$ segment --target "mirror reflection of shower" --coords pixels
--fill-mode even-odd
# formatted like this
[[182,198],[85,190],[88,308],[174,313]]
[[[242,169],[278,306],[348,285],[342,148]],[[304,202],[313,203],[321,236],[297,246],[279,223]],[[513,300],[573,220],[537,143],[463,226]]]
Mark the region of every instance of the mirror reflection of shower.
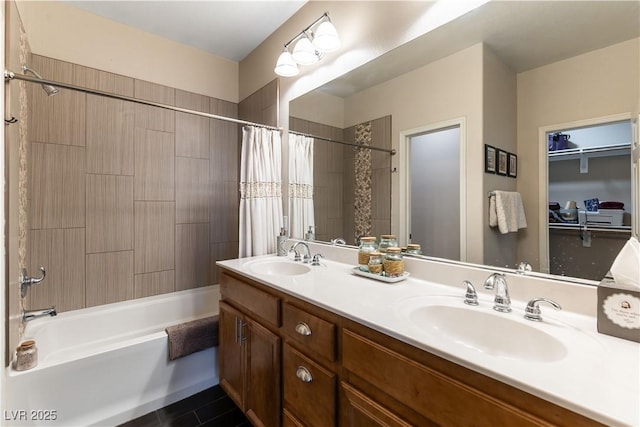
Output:
[[[52,96],[57,94],[60,91],[55,87],[51,85],[43,84],[41,86],[48,96]],[[27,74],[29,72],[33,74],[35,76],[40,79],[44,79],[43,78],[39,73],[34,70],[29,68],[25,65],[24,64],[22,68],[23,70],[23,74]]]

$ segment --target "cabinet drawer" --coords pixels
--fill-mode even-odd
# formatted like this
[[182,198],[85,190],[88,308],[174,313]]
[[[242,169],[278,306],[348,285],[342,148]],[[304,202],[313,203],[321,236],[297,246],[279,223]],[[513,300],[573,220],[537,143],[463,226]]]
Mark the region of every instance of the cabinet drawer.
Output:
[[287,337],[303,345],[305,349],[331,361],[335,361],[336,357],[336,326],[288,303],[284,303],[282,310],[282,330]]
[[343,382],[341,385],[341,405],[340,416],[341,420],[340,425],[344,427],[378,426],[391,427],[411,427],[412,425],[406,422],[386,408],[348,384]]
[[475,389],[448,377],[439,372],[406,357],[344,328],[342,345],[343,351],[342,359],[343,367],[429,419],[441,425],[475,426],[480,425],[505,426],[526,426],[541,425],[540,420],[509,405],[499,401]]
[[251,285],[226,274],[223,272],[220,276],[220,281],[221,293],[224,300],[228,299],[234,301],[245,309],[247,313],[275,327],[279,327],[281,318],[280,309],[280,299]]
[[307,426],[327,427],[335,425],[336,407],[336,375],[318,365],[288,345],[284,345],[283,364],[284,404],[285,409],[295,416],[300,422]]

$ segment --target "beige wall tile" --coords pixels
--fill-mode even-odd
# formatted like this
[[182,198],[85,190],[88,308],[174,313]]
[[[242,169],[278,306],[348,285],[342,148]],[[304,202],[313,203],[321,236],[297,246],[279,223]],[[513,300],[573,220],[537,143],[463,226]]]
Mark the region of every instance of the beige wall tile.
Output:
[[210,216],[211,232],[211,243],[217,243],[238,241],[239,229],[239,196],[238,183],[234,181],[214,181],[212,185],[212,204]]
[[174,277],[175,273],[174,270],[164,271],[141,274],[136,274],[134,280],[134,297],[139,298],[161,294],[175,291]]
[[[157,130],[167,132],[175,132],[175,112],[171,110],[146,105],[136,104],[136,126],[141,128]],[[175,105],[175,89],[160,85],[151,83],[136,79],[134,83],[134,97],[140,99],[170,105]]]
[[54,144],[32,143],[30,152],[29,175],[30,190],[29,194],[30,229],[85,227],[85,151],[84,147],[72,147]]
[[52,143],[66,145],[85,146],[85,116],[86,94],[62,89],[56,96],[47,96],[43,89],[37,85],[29,85],[27,90],[30,115],[29,126],[29,137],[32,141]]
[[209,277],[210,270],[209,224],[176,224],[176,290],[181,290],[210,285]]
[[85,87],[111,93],[132,97],[134,96],[134,79],[132,78],[87,67],[75,66],[82,71],[77,73],[82,81],[78,84]]
[[211,159],[211,178],[213,181],[220,180],[239,180],[239,170],[241,147],[240,140],[242,133],[241,129],[239,132],[239,126],[233,123],[223,122],[219,120],[212,120],[210,124],[210,135],[211,141],[210,148],[211,150],[209,158]]
[[178,157],[176,157],[176,223],[204,223],[209,221],[209,207],[211,203],[211,194],[209,188],[209,160]]
[[122,175],[134,175],[134,105],[128,102],[92,95],[87,95],[87,172],[92,173]]
[[134,248],[133,239],[134,220],[133,177],[106,175],[96,175],[88,174],[87,179],[86,235],[87,253],[106,252],[130,250]]
[[135,213],[135,228],[134,232],[135,252],[135,274],[174,269],[174,255],[175,249],[174,244],[175,202],[136,201],[134,205]]
[[[190,114],[177,112],[176,115],[176,156],[200,158],[209,159],[209,141],[210,123],[211,119]],[[210,109],[210,98],[205,96],[180,90],[176,90],[176,106],[180,107],[208,113]]]
[[134,298],[134,282],[133,263],[134,255],[133,251],[124,251],[120,252],[111,252],[92,254],[86,255],[86,306],[88,307],[122,301]]
[[54,305],[59,312],[85,308],[85,228],[64,229],[33,230],[29,232],[29,239],[28,270],[31,275],[37,275],[40,266],[44,266],[47,272],[45,280],[39,284],[31,287],[27,296],[26,308],[33,309],[47,307]]
[[135,200],[163,200],[170,201],[174,200],[175,189],[174,142],[174,134],[165,132],[136,128],[135,133],[135,177],[134,182]]
[[232,102],[214,98],[210,98],[210,113],[222,116],[234,118],[238,118],[238,104]]

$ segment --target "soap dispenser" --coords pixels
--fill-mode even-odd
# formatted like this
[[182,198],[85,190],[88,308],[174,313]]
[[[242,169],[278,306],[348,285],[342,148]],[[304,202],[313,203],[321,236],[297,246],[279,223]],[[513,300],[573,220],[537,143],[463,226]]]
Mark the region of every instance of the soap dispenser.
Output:
[[305,235],[305,240],[309,241],[311,240],[315,240],[315,235],[313,230],[313,226],[310,225],[306,234]]
[[277,237],[277,256],[287,256],[287,250],[285,246],[286,242],[287,242],[286,231],[284,227],[282,227],[280,231],[280,233]]

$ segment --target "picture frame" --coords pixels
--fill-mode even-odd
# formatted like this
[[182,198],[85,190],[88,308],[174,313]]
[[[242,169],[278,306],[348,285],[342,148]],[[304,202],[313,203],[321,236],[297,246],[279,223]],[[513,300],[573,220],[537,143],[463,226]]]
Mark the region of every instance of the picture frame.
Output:
[[498,175],[507,176],[508,170],[508,153],[500,149],[496,149],[496,172]]
[[512,178],[516,178],[517,176],[517,155],[512,153],[508,153],[507,175]]
[[490,145],[485,144],[485,173],[491,173],[496,174],[496,148]]

